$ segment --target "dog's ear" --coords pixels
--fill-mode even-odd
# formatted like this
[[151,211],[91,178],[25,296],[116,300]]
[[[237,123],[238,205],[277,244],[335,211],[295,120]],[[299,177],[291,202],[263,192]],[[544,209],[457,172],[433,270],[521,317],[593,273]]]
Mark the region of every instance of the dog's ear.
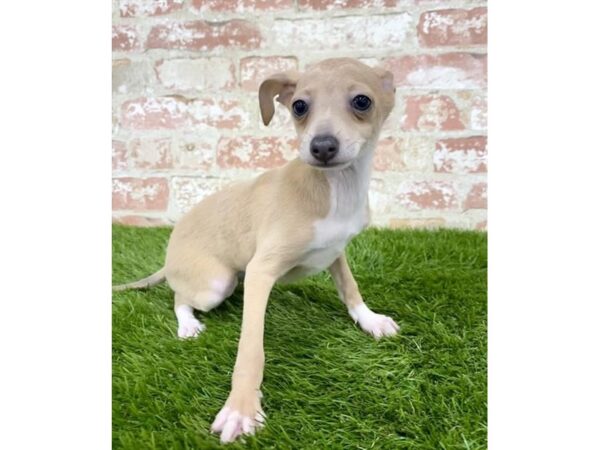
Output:
[[259,101],[262,120],[265,125],[269,124],[274,114],[274,106],[273,99],[277,94],[277,101],[287,106],[295,90],[299,75],[298,71],[286,71],[286,72],[275,74],[263,81],[259,89]]
[[390,92],[395,93],[396,90],[394,86],[394,80],[393,73],[381,67],[375,67],[374,70],[377,74],[381,80],[381,86],[384,92]]
[[380,84],[383,94],[382,110],[383,112],[383,120],[385,120],[388,116],[394,107],[395,101],[395,94],[396,90],[394,84],[394,78],[392,72],[380,67],[373,68],[380,80]]

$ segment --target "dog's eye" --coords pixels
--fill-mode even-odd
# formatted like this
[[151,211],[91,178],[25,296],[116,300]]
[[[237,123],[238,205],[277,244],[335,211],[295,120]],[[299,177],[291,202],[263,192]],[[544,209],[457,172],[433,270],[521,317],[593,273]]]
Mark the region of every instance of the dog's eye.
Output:
[[358,95],[352,99],[352,106],[355,110],[363,112],[366,111],[370,108],[371,104],[372,103],[370,98],[364,95]]
[[292,109],[295,116],[299,118],[303,116],[307,113],[309,108],[307,103],[305,101],[301,100],[296,100],[292,105]]

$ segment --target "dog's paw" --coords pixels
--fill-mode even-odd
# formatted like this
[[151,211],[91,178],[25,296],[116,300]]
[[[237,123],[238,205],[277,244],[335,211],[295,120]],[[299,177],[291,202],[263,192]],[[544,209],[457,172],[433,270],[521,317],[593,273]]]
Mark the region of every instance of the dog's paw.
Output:
[[253,435],[257,429],[264,426],[265,416],[262,411],[257,412],[253,418],[225,405],[217,415],[211,427],[212,433],[220,433],[220,439],[221,443],[227,443],[232,442],[242,435]]
[[188,318],[179,322],[177,335],[181,339],[185,339],[197,337],[206,327],[198,320],[194,318]]
[[350,310],[349,312],[354,321],[358,323],[363,330],[378,339],[385,336],[393,336],[397,334],[399,327],[393,319],[385,315],[374,313],[364,303]]
[[364,331],[372,335],[377,339],[386,336],[393,336],[397,334],[399,327],[393,319],[385,315],[373,313],[373,315],[363,320],[359,320],[359,324]]
[[221,443],[225,443],[232,442],[242,435],[252,435],[260,428],[264,426],[266,416],[263,411],[260,405],[260,399],[262,395],[259,390],[255,396],[245,398],[241,397],[236,397],[232,393],[225,405],[217,415],[211,427],[212,433],[220,433],[220,439]]

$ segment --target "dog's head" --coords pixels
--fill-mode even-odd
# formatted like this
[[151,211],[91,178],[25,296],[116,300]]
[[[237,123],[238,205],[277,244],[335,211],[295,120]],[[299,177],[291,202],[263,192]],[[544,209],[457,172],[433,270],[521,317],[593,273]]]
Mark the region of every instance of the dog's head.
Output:
[[276,74],[265,80],[261,85],[259,91],[260,110],[264,124],[268,125],[274,114],[274,97],[290,110],[300,141],[300,158],[308,164],[325,169],[337,169],[349,166],[359,155],[373,150],[382,125],[394,106],[395,94],[393,76],[389,71],[371,67],[349,58],[323,60],[302,74],[292,71]]

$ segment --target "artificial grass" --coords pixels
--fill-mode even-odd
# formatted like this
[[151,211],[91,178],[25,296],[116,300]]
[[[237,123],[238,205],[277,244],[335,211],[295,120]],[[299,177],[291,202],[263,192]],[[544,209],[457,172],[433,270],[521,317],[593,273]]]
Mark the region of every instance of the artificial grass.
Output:
[[[402,326],[398,336],[376,341],[355,326],[342,305],[330,276],[324,273],[290,285],[276,286],[271,295],[266,318],[265,341],[266,362],[262,390],[267,426],[256,435],[226,447],[261,449],[478,449],[487,448],[486,295],[487,234],[480,232],[452,231],[401,231],[369,229],[354,239],[348,248],[349,261],[366,303],[375,311],[392,316]],[[165,283],[145,291],[126,291],[113,294],[113,447],[127,449],[202,449],[221,448],[217,437],[208,431],[214,417],[226,400],[240,332],[243,291],[239,286],[233,296],[216,309],[200,317],[207,327],[197,340],[180,341],[176,337],[176,321],[172,308],[174,295]],[[143,229],[113,226],[113,282],[118,283],[142,278],[162,266],[170,228]]]

